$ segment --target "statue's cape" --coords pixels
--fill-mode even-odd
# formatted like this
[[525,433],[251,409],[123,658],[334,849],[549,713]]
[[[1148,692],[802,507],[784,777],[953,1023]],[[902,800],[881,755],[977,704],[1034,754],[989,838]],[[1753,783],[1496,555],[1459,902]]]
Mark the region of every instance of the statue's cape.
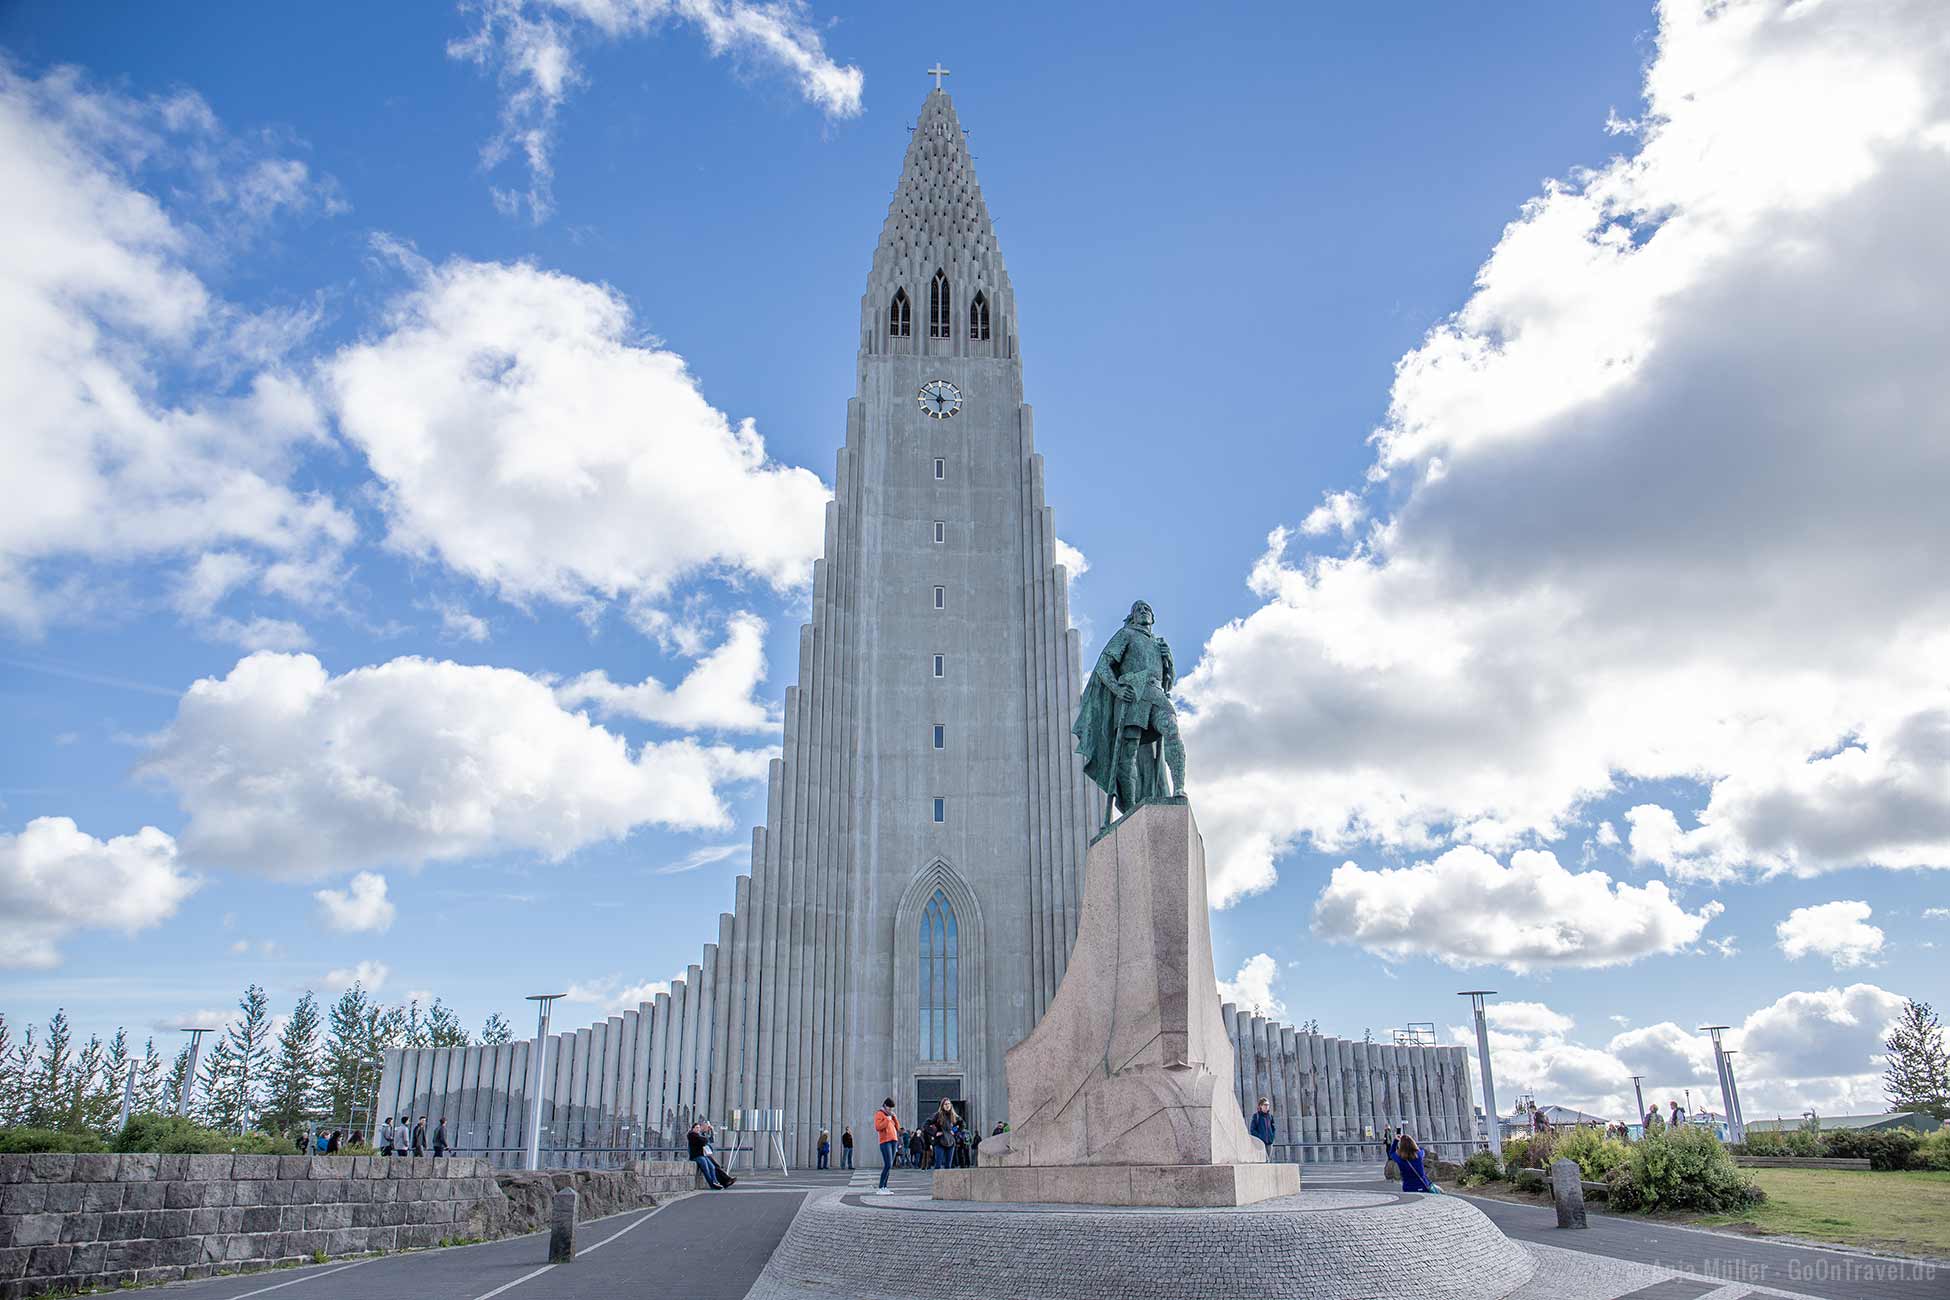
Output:
[[[1077,753],[1083,758],[1085,775],[1107,793],[1115,793],[1114,758],[1121,728],[1122,701],[1092,672],[1084,689],[1077,718],[1072,730],[1077,742]],[[1159,797],[1163,794],[1160,766],[1154,753],[1148,755],[1141,750],[1136,764],[1139,803]],[[1141,738],[1141,745],[1156,745],[1160,733],[1147,726]]]
[[1093,672],[1086,684],[1073,730],[1077,743],[1077,753],[1083,758],[1085,775],[1106,793],[1115,791],[1113,764],[1119,729],[1117,714],[1120,702]]

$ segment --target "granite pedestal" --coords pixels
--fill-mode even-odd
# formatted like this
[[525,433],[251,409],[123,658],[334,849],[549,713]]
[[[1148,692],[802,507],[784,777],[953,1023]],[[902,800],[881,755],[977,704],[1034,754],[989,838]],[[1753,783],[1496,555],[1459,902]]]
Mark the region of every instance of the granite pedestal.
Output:
[[1298,1165],[1267,1162],[1265,1147],[1248,1133],[1234,1095],[1234,1052],[1223,1027],[1212,960],[1202,842],[1190,806],[1181,800],[1141,806],[1099,837],[1088,849],[1077,938],[1062,983],[1040,1022],[1006,1056],[1011,1132],[984,1139],[978,1168],[937,1172],[933,1189],[935,1198],[973,1201],[1201,1207],[1241,1205],[1300,1191]]

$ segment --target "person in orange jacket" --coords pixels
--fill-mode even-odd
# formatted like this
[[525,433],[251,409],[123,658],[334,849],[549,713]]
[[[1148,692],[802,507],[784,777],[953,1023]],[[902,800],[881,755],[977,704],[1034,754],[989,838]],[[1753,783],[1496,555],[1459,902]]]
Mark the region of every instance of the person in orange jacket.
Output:
[[895,1103],[893,1097],[887,1097],[874,1117],[874,1125],[880,1148],[883,1164],[877,1194],[890,1194],[888,1180],[893,1162],[894,1152],[900,1138],[900,1125],[895,1110]]

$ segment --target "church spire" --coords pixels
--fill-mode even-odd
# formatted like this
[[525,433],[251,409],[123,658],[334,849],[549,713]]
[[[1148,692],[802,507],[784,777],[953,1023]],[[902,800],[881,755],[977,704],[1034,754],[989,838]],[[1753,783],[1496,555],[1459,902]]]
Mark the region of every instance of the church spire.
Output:
[[[884,224],[863,303],[863,356],[893,354],[1015,357],[1013,294],[953,101],[945,90],[936,88],[927,95],[911,137],[898,184]],[[938,81],[949,72],[938,64],[928,72]]]

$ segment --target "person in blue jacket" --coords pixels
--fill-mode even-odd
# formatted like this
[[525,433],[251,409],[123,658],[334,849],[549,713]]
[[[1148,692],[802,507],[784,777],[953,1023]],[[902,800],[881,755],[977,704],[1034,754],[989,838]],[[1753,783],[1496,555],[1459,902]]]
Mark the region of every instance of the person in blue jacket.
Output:
[[1271,1113],[1269,1099],[1260,1096],[1256,1110],[1249,1122],[1249,1131],[1252,1136],[1258,1139],[1267,1147],[1269,1156],[1273,1145],[1276,1131],[1276,1123]]
[[1400,1172],[1403,1192],[1428,1193],[1436,1190],[1426,1177],[1422,1153],[1415,1141],[1405,1130],[1399,1130],[1399,1137],[1391,1137],[1387,1144],[1387,1155]]

